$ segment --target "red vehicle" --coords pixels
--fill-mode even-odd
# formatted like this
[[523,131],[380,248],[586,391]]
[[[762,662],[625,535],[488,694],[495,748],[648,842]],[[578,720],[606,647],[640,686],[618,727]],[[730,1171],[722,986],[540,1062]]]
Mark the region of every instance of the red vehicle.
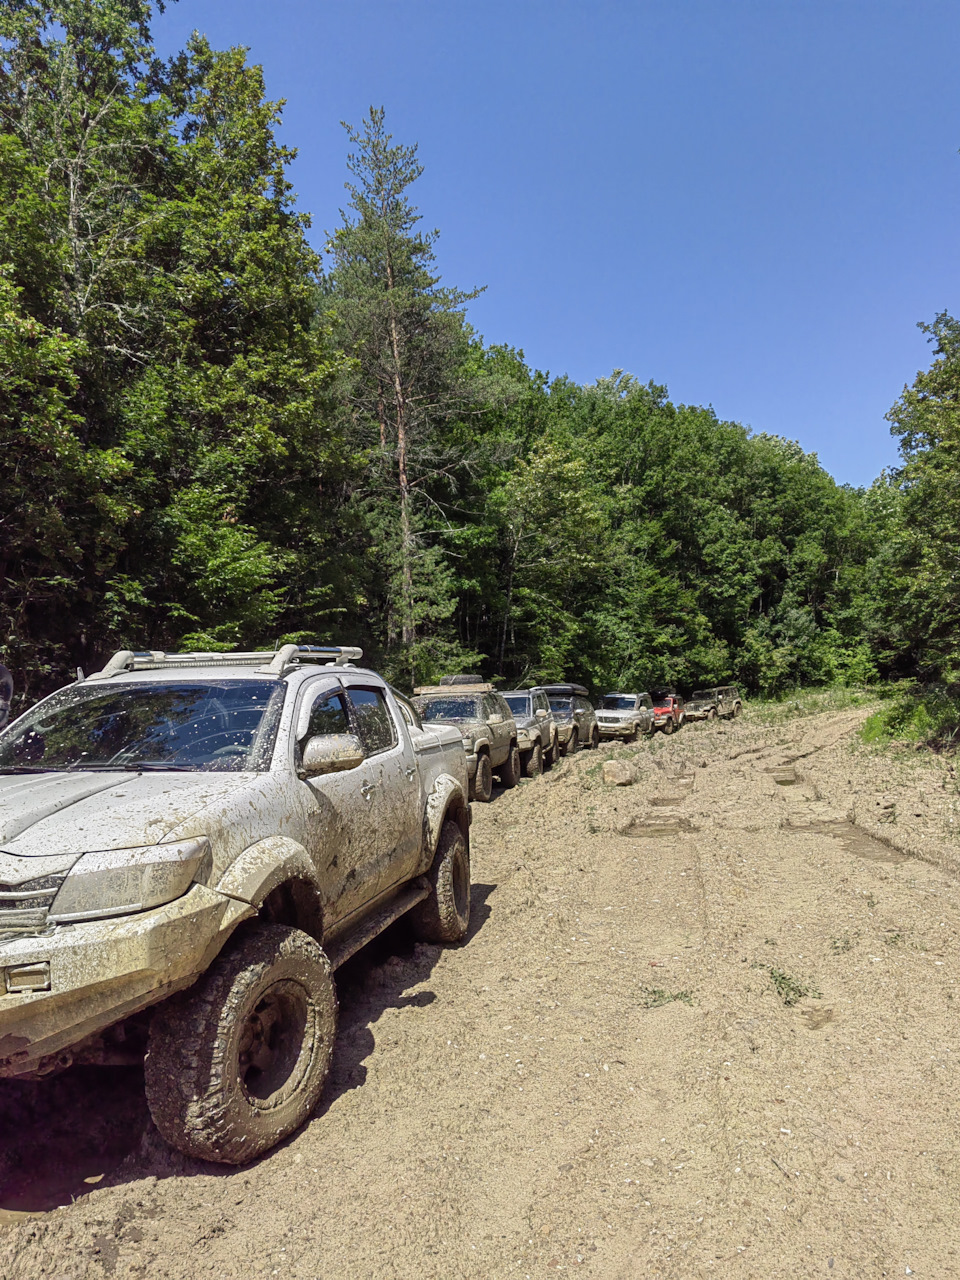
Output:
[[660,689],[651,692],[654,714],[654,728],[659,728],[664,734],[670,734],[683,725],[685,719],[683,699],[673,689]]

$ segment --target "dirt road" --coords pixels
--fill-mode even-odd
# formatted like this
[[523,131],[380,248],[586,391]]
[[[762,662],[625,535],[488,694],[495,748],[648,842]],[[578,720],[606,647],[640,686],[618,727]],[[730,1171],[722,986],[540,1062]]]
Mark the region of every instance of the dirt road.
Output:
[[[474,930],[462,949],[410,948],[399,928],[341,971],[342,1031],[332,1080],[313,1122],[269,1158],[238,1172],[172,1156],[147,1125],[136,1072],[76,1074],[2,1094],[0,1275],[5,1279],[289,1277],[293,1280],[476,1280],[573,1274],[607,1280],[655,1277],[960,1276],[960,1139],[958,993],[960,798],[950,764],[910,753],[879,756],[853,744],[863,707],[764,724],[749,715],[735,724],[689,726],[673,738],[579,754],[543,778],[474,808]],[[628,788],[604,787],[599,765],[612,754],[637,761],[640,780]]]

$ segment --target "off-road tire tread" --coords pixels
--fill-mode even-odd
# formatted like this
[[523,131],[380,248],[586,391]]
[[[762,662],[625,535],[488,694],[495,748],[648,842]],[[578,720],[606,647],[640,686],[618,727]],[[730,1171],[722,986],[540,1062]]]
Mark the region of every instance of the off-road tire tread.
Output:
[[[470,784],[470,799],[483,803],[489,802],[492,798],[493,786],[492,768],[489,755],[483,751],[478,757],[477,770]],[[481,775],[481,769],[485,769],[487,780],[487,786],[483,790],[477,785]]]
[[521,766],[519,748],[513,743],[507,758],[499,768],[499,777],[504,788],[512,788],[517,786],[521,775]]
[[522,771],[524,776],[528,778],[536,778],[542,774],[545,760],[541,745],[538,741],[522,756]]
[[[145,1087],[149,1111],[160,1133],[170,1145],[194,1158],[231,1164],[246,1163],[269,1149],[307,1120],[318,1101],[332,1061],[337,1022],[338,1006],[331,965],[320,945],[303,931],[284,925],[258,922],[245,927],[193,987],[159,1006],[152,1020],[145,1066]],[[295,978],[310,992],[318,1015],[315,1056],[297,1093],[277,1107],[270,1120],[258,1116],[242,1097],[232,1066],[230,1020],[236,1021],[252,987],[278,967],[280,976]],[[250,1125],[251,1114],[262,1123]]]
[[[409,916],[411,926],[417,938],[423,942],[451,944],[462,941],[467,934],[470,916],[470,865],[469,854],[463,834],[455,820],[445,820],[442,826],[437,848],[428,876],[431,888],[430,895],[410,911]],[[466,860],[468,892],[464,912],[458,911],[454,889],[454,863],[458,856]]]

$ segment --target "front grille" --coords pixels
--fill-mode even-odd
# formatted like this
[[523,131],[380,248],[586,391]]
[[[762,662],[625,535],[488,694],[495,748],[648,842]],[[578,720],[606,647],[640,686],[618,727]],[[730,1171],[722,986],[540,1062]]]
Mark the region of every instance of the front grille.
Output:
[[40,932],[45,928],[50,907],[65,877],[66,872],[28,880],[15,885],[0,881],[0,935]]

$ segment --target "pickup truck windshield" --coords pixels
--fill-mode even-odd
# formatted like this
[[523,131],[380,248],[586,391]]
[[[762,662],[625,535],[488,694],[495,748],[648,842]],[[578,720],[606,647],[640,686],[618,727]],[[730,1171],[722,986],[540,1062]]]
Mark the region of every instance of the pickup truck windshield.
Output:
[[418,701],[417,706],[423,721],[453,720],[462,719],[480,718],[479,699],[475,697],[456,697],[452,696]]
[[0,773],[97,770],[154,770],[236,772],[268,769],[286,686],[274,680],[236,680],[74,685],[40,705],[0,733]]
[[637,701],[635,697],[623,695],[606,695],[601,699],[600,708],[606,710],[622,710],[627,711],[636,709]]
[[531,715],[530,698],[520,695],[505,696],[505,700],[513,714],[529,717]]

